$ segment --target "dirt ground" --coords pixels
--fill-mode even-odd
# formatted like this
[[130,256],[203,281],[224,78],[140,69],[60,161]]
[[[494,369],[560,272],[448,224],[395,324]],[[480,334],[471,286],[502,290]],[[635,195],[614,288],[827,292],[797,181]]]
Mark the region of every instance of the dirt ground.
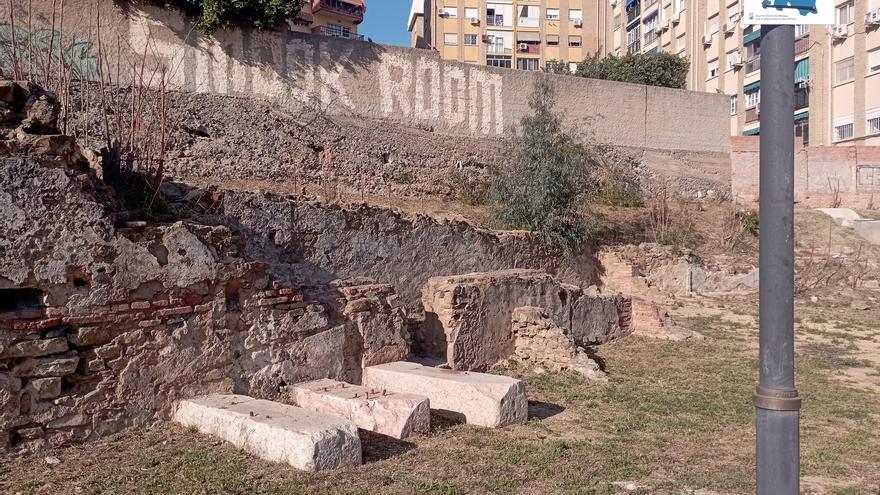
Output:
[[[703,341],[672,342],[631,337],[597,348],[598,356],[611,378],[607,384],[588,383],[574,374],[536,374],[511,363],[502,372],[526,379],[530,400],[530,419],[526,424],[495,430],[438,422],[430,435],[392,443],[371,435],[363,437],[365,463],[361,466],[310,475],[255,459],[218,440],[171,425],[129,432],[88,445],[0,459],[0,494],[136,494],[158,493],[239,494],[602,494],[745,494],[754,492],[754,411],[751,401],[757,374],[756,301],[754,297],[734,300],[678,299],[670,311],[679,323],[708,337]],[[797,381],[805,403],[802,413],[803,494],[876,495],[880,489],[880,334],[878,306],[862,310],[821,295],[798,303],[797,338]],[[56,456],[62,463],[50,467],[45,457]]]

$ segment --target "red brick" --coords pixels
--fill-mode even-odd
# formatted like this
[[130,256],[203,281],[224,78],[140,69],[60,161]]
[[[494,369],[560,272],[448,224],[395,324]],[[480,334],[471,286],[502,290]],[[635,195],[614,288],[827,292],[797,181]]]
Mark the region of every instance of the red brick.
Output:
[[18,311],[0,313],[0,321],[6,321],[26,319],[37,319],[44,318],[44,312],[41,310],[22,310]]
[[188,294],[183,297],[183,304],[185,305],[194,306],[202,303],[204,297],[194,294]]
[[283,288],[278,290],[278,294],[281,295],[286,295],[288,296],[296,294],[296,293],[295,289],[289,288]]
[[115,312],[117,312],[128,311],[130,308],[129,304],[117,304],[111,306],[111,310]]
[[290,301],[290,298],[286,296],[282,296],[280,297],[270,298],[264,299],[260,299],[257,301],[257,305],[262,306],[267,306],[277,304],[285,303]]
[[296,294],[298,295],[293,295],[289,298],[291,302],[300,302],[304,301],[304,296],[301,294]]
[[62,321],[66,324],[75,325],[86,325],[108,321],[111,318],[106,315],[89,315],[85,316],[72,316],[64,317]]
[[59,307],[47,307],[45,311],[46,317],[51,318],[62,317],[68,315],[68,309],[63,306]]
[[190,306],[185,306],[183,307],[178,307],[159,310],[155,313],[157,317],[164,317],[168,316],[188,314],[193,312],[193,308]]
[[145,320],[138,323],[138,327],[143,328],[147,328],[155,326],[161,324],[161,320]]
[[176,298],[169,298],[168,302],[170,307],[171,306],[175,306],[182,305],[184,302],[183,298],[179,297],[174,297]]
[[210,303],[194,306],[194,312],[201,313],[210,312],[214,306]]
[[152,301],[151,306],[155,308],[163,308],[168,306],[170,301],[166,300],[154,300],[156,301]]
[[136,310],[149,309],[151,305],[149,301],[136,301],[131,303],[130,307],[132,308],[130,309]]
[[62,318],[52,318],[43,320],[15,322],[13,326],[14,330],[40,330],[60,325],[62,322]]
[[278,292],[274,290],[266,290],[258,293],[258,297],[265,298],[271,298],[277,296]]

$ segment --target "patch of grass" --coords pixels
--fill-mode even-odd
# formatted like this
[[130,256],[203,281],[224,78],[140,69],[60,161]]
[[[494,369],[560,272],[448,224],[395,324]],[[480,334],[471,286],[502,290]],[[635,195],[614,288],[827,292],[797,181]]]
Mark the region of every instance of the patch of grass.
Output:
[[402,185],[406,185],[414,183],[414,178],[413,174],[409,171],[402,171],[395,174],[392,179],[396,184]]

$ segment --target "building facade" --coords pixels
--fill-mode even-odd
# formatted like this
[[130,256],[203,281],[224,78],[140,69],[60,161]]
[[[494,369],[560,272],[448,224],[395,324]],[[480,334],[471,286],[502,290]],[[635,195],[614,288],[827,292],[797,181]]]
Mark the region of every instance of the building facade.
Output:
[[[688,89],[729,95],[731,135],[760,135],[761,27],[742,25],[742,0],[493,0],[415,0],[409,28],[421,41],[419,46],[436,50],[444,59],[531,70],[541,69],[552,59],[573,65],[594,52],[606,55],[667,52],[689,57]],[[796,26],[794,126],[798,140],[808,145],[826,145],[839,143],[880,145],[880,0],[836,0],[836,24],[829,26]]]
[[357,33],[358,25],[363,21],[366,8],[364,0],[308,0],[303,7],[299,15],[296,19],[289,21],[290,28],[294,31],[298,32],[353,39],[363,39],[363,36]]

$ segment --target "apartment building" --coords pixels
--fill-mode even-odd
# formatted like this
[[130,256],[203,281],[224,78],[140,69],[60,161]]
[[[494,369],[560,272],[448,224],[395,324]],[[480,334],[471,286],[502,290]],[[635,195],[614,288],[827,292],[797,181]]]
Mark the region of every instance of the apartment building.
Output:
[[[415,0],[409,27],[422,47],[436,49],[442,58],[504,67],[537,70],[553,59],[573,65],[590,53],[613,54],[670,52],[687,56],[691,62],[687,88],[730,95],[731,135],[760,135],[761,27],[742,25],[742,0],[493,0]],[[837,0],[834,26],[796,26],[794,126],[797,138],[805,144],[824,145],[839,143],[880,145],[880,0]]]
[[413,33],[414,46],[436,49],[444,59],[526,70],[541,70],[550,59],[576,63],[592,53],[600,52],[600,33],[604,34],[604,13],[608,6],[604,3],[592,0],[452,0],[414,0],[410,16],[410,29]]
[[307,0],[298,17],[288,23],[293,31],[320,35],[354,39],[364,39],[357,32],[358,25],[363,21],[366,8],[364,0]]

